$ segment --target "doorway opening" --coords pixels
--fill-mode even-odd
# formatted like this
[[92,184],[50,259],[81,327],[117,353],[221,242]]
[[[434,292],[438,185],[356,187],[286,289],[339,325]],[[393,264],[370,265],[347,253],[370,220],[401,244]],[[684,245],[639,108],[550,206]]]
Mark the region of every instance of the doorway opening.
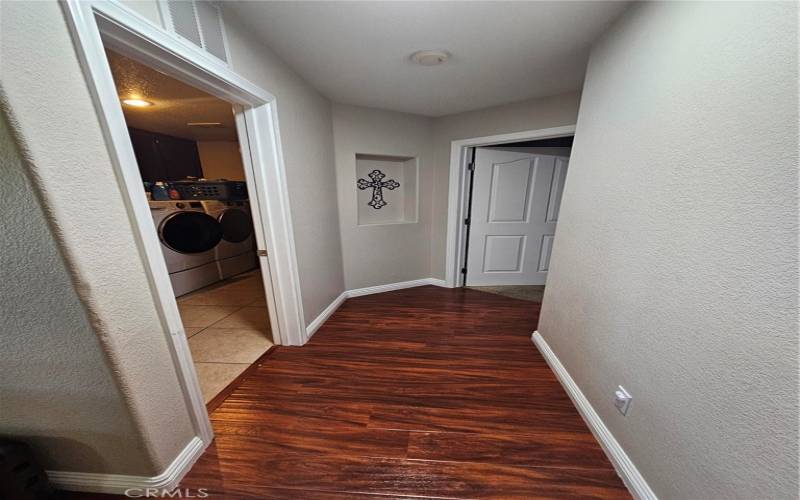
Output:
[[538,303],[542,301],[563,190],[574,136],[570,136],[517,142],[469,148],[469,187],[467,204],[465,262],[462,272],[465,287]]
[[558,218],[559,208],[568,168],[575,126],[560,127],[453,141],[451,147],[451,161],[446,263],[446,283],[452,287],[466,287],[535,302],[542,300]]
[[262,273],[258,257],[251,203],[232,104],[110,49],[105,50],[114,81],[158,239],[205,403],[217,403],[227,387],[279,342],[267,305],[274,300],[269,273]]
[[[181,464],[191,464],[213,440],[213,432],[161,246],[143,187],[141,174],[105,50],[109,49],[135,60],[233,105],[237,134],[241,148],[259,263],[263,275],[273,340],[282,345],[303,345],[308,339],[301,300],[298,269],[287,189],[285,166],[281,149],[276,97],[260,86],[251,82],[196,44],[188,42],[176,34],[157,28],[119,3],[96,0],[66,0],[62,6],[105,138],[112,165],[131,223],[137,247],[163,327],[164,333],[180,386],[196,435],[191,444],[179,457]],[[179,464],[147,484],[169,489],[177,485],[186,468]]]

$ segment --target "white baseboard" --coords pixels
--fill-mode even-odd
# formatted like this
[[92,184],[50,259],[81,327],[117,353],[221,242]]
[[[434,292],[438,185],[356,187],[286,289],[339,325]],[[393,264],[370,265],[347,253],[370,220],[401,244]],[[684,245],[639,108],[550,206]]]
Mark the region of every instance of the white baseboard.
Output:
[[152,488],[169,491],[177,487],[179,483],[201,455],[206,447],[200,437],[194,437],[167,468],[163,473],[153,477],[111,474],[58,471],[47,471],[47,476],[54,488],[63,490],[123,495],[126,490]]
[[395,283],[362,288],[349,290],[346,292],[348,297],[349,298],[380,293],[409,288],[423,286],[432,284],[431,282],[432,278],[426,278],[422,279]]
[[347,291],[344,291],[315,318],[306,328],[306,336],[309,340],[313,335],[324,323],[341,305],[348,297]]
[[593,434],[603,449],[634,498],[641,500],[657,500],[657,497],[622,447],[614,437],[566,369],[538,331],[532,334],[532,340],[546,361],[557,377]]
[[428,278],[429,284],[432,285],[447,288],[452,288],[446,281],[442,279],[432,278]]
[[443,287],[449,287],[445,280],[434,278],[426,278],[422,279],[375,286],[348,290],[343,292],[328,306],[307,326],[306,331],[307,338],[310,338],[341,305],[348,298],[357,297],[362,296],[421,286],[431,285]]

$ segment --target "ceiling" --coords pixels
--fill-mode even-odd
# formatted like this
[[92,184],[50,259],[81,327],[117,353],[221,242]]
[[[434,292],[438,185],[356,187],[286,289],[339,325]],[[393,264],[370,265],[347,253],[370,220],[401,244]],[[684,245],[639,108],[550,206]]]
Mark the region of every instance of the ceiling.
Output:
[[[142,108],[121,105],[129,127],[195,140],[214,141],[236,141],[237,137],[233,113],[231,104],[110,50],[106,50],[107,55],[120,99],[131,98],[139,98],[152,102],[153,106]],[[186,124],[199,122],[218,122],[222,126],[210,128],[189,126]]]
[[[233,14],[307,81],[333,101],[431,116],[438,116],[572,91],[581,88],[590,45],[630,3],[623,2],[589,1],[492,2],[376,2],[238,1],[224,3],[225,15]],[[424,67],[411,63],[410,53],[427,49],[444,49],[452,54],[451,59],[441,66]]]

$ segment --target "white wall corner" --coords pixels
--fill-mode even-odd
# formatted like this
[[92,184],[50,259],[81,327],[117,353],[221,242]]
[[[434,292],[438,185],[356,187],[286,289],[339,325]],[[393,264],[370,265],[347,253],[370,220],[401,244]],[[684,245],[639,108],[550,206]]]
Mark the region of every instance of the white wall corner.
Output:
[[449,288],[453,288],[453,287],[449,285],[447,281],[443,279],[434,278],[430,278],[428,279],[429,283],[428,284],[440,287]]
[[348,297],[348,292],[344,291],[330,303],[306,328],[306,341],[308,341],[313,335],[342,304]]
[[199,436],[192,439],[167,468],[159,475],[150,477],[126,475],[61,471],[47,471],[48,478],[53,486],[57,489],[74,491],[123,495],[126,490],[152,488],[168,491],[175,489],[183,478],[189,471],[205,450],[207,446]]
[[641,500],[657,500],[657,497],[620,444],[614,437],[554,352],[539,332],[535,331],[532,335],[533,342],[557,377],[593,434],[603,449],[634,498]]

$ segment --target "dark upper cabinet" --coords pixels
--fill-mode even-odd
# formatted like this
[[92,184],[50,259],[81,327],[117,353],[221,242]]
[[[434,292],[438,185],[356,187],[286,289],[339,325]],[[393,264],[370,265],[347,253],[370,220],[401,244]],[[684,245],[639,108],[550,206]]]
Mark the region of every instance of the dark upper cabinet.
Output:
[[165,170],[166,180],[180,180],[189,177],[203,177],[200,159],[197,145],[195,141],[164,135],[158,135],[156,139],[158,147],[161,163]]
[[154,182],[158,180],[165,180],[162,169],[156,142],[155,141],[155,134],[137,129],[129,128],[129,133],[140,172],[144,181]]
[[195,141],[133,128],[129,128],[130,136],[142,179],[149,182],[182,180],[188,177],[203,177],[197,145]]

